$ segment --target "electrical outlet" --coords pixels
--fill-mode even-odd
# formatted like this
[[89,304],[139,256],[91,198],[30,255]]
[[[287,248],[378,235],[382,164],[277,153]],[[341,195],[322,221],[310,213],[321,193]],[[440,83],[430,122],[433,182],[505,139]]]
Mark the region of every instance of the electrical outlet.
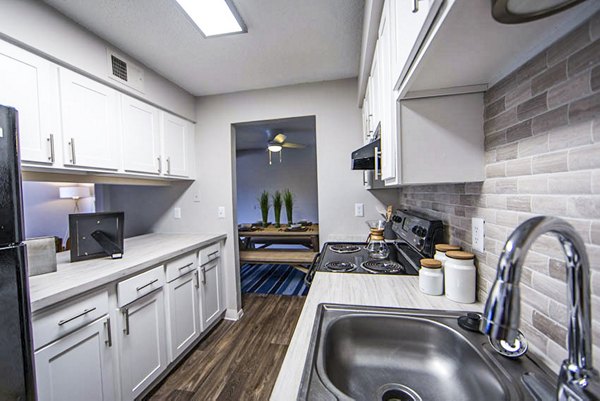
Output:
[[225,207],[223,206],[219,206],[218,209],[218,214],[217,212],[218,218],[223,219],[225,218]]
[[483,218],[472,218],[472,247],[474,251],[480,252],[484,252],[485,248],[484,244],[485,238],[485,222]]
[[364,217],[364,204],[362,203],[355,203],[355,213],[354,211],[355,217]]
[[175,207],[173,210],[174,214],[174,218],[177,219],[181,219],[181,208],[179,207]]

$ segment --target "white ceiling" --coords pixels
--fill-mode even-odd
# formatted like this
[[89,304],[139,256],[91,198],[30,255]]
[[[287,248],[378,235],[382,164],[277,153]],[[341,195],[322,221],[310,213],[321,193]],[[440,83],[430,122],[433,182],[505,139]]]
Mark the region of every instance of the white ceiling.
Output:
[[198,96],[303,83],[355,77],[358,72],[364,0],[233,0],[248,29],[249,33],[205,39],[173,0],[96,0],[92,1],[70,0],[44,0],[68,17],[193,94]]
[[[236,148],[238,151],[243,150],[266,150],[267,142],[281,132],[287,136],[286,142],[290,142],[305,145],[309,148],[314,146],[316,142],[316,123],[314,115],[313,116],[300,117],[235,124],[236,136]],[[295,151],[294,149],[284,151]]]

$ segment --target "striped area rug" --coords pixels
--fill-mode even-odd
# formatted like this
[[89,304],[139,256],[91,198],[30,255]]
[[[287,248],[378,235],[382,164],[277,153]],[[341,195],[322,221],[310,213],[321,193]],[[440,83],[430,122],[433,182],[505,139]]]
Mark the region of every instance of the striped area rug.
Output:
[[304,282],[304,273],[300,272],[289,265],[281,264],[261,264],[257,265],[245,264],[241,266],[241,284],[243,293],[275,294],[280,295],[307,295],[308,289]]

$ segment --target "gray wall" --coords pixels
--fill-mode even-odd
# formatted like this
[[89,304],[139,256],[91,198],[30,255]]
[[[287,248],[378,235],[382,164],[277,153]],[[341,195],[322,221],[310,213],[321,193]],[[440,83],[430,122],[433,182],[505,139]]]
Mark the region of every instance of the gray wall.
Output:
[[[478,256],[479,299],[484,300],[495,275],[499,254],[508,235],[522,222],[535,215],[552,215],[562,217],[572,224],[585,240],[592,267],[594,355],[599,358],[600,332],[600,91],[600,13],[536,56],[488,90],[485,95],[485,122],[486,180],[482,183],[418,186],[402,188],[399,201],[405,206],[427,212],[442,219],[448,226],[447,239],[470,250],[472,216],[478,216],[486,219],[486,251]],[[522,302],[521,324],[533,350],[556,369],[566,356],[566,293],[564,259],[557,240],[552,237],[544,237],[537,241],[527,259],[521,280]]]
[[[303,219],[318,223],[317,178],[317,164],[315,147],[308,147],[304,149],[284,149],[281,164],[279,160],[279,154],[272,154],[273,164],[269,165],[267,152],[261,151],[244,154],[236,157],[237,185],[237,223],[251,223],[262,220],[258,199],[263,190],[267,190],[271,195],[277,190],[282,191],[288,187],[294,196],[293,220],[298,221]],[[281,223],[287,223],[285,208],[282,208]],[[272,206],[269,212],[269,221],[274,222],[274,212]]]
[[[59,199],[59,188],[62,186],[76,186],[80,184],[40,182],[31,182],[23,181],[23,188],[24,214],[25,232],[26,238],[31,238],[45,236],[56,236],[66,240],[66,234],[68,231],[68,215],[74,212],[74,201],[71,199]],[[94,196],[94,189],[93,185],[89,184],[91,197],[79,200],[79,211],[82,213],[95,211]]]

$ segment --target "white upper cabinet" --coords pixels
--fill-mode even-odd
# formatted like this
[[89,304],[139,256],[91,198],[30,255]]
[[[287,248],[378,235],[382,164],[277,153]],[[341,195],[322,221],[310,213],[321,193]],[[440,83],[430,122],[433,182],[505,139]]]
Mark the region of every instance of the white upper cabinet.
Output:
[[161,130],[163,149],[163,174],[166,176],[174,176],[185,177],[189,176],[189,170],[191,162],[189,155],[189,151],[194,145],[192,140],[193,136],[193,124],[183,119],[163,111],[162,116]]
[[389,8],[390,15],[392,22],[390,29],[393,37],[392,58],[392,67],[393,84],[395,88],[402,82],[432,23],[441,5],[443,0],[423,0],[401,1],[393,1],[387,0],[384,9]]
[[153,174],[157,175],[161,173],[161,157],[160,136],[159,111],[157,108],[126,95],[121,95],[122,125],[123,163],[123,167],[126,172],[133,172]]
[[117,92],[111,88],[64,68],[60,68],[61,108],[61,112],[63,127],[64,165],[117,170],[121,159],[118,135],[119,131],[118,120],[119,112]]
[[57,154],[60,150],[60,123],[58,101],[57,66],[46,60],[5,42],[0,40],[0,104],[13,107],[18,110],[21,159],[26,162],[42,163],[52,165],[57,159]]

